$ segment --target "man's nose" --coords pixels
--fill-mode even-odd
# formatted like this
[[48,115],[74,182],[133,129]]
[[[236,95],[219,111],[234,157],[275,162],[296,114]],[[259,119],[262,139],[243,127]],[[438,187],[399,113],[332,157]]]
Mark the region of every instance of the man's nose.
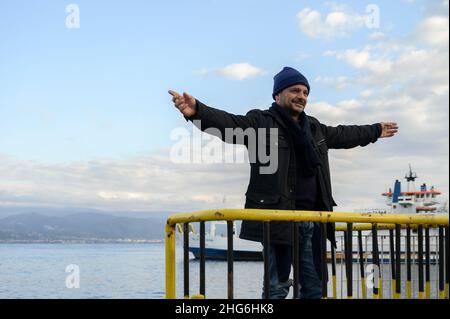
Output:
[[307,94],[303,93],[304,92],[300,92],[297,94],[297,98],[300,99],[305,100],[306,102],[307,98]]

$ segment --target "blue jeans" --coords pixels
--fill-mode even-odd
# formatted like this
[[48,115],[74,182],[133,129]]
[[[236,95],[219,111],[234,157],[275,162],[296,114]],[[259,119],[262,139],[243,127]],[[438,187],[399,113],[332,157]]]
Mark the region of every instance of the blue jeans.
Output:
[[[318,275],[314,265],[312,249],[312,238],[314,227],[312,222],[301,222],[299,228],[299,279],[299,297],[303,299],[320,299],[322,296],[322,283]],[[289,292],[290,286],[293,284],[289,278],[293,258],[292,245],[271,244],[269,254],[270,258],[269,262],[270,292],[270,299],[285,299]],[[264,291],[261,298],[265,299]]]

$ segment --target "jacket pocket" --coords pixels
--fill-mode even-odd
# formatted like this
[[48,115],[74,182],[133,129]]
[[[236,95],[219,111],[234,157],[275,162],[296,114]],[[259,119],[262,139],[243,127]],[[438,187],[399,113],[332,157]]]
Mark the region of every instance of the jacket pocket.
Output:
[[289,143],[288,138],[284,135],[280,135],[279,134],[278,139],[275,143],[275,146],[278,148],[284,149],[289,148]]
[[255,193],[251,192],[253,193],[247,193],[246,196],[246,207],[249,208],[274,208],[278,206],[279,205],[281,196],[272,194]]
[[289,148],[289,141],[286,135],[280,134],[281,135],[276,134],[272,135],[271,134],[267,134],[265,139],[262,140],[262,144],[267,148],[265,149],[269,149]]
[[327,155],[328,151],[328,148],[326,144],[324,139],[322,139],[317,142],[317,146],[318,150],[321,155]]

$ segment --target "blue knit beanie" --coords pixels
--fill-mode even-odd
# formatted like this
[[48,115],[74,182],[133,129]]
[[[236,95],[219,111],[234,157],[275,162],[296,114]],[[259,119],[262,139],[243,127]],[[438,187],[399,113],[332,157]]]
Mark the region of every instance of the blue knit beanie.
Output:
[[305,85],[308,89],[308,94],[310,90],[310,86],[305,76],[303,76],[300,72],[293,68],[289,67],[284,67],[279,73],[274,76],[274,83],[273,92],[272,96],[274,100],[276,95],[283,90],[289,87],[297,84],[301,84]]

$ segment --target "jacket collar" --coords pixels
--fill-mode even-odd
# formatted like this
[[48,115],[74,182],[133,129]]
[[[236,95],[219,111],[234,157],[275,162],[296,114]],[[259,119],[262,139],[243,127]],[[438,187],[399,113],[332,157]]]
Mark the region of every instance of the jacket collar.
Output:
[[[266,110],[265,109],[264,113],[274,118],[279,125],[285,129],[287,129],[287,128],[284,122],[278,114],[271,109],[270,108]],[[310,127],[314,137],[316,135],[314,134],[317,128],[316,123],[315,121],[310,121]],[[311,117],[307,115],[308,118],[311,119]]]
[[273,111],[274,110],[270,108],[266,111],[267,113],[267,114],[271,116],[275,119],[277,123],[285,129],[287,129],[287,127],[283,120],[281,118],[277,113]]

